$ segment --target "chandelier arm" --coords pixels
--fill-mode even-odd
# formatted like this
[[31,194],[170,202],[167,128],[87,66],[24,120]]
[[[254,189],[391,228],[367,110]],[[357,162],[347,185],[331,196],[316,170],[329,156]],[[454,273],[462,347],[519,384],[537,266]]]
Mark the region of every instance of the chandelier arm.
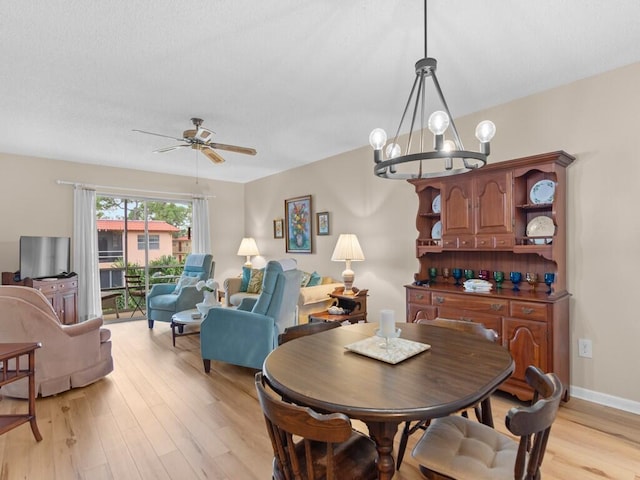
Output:
[[[410,93],[403,111],[403,113],[400,121],[394,138],[393,143],[397,144],[400,131],[413,97],[420,75],[416,74]],[[410,144],[410,138],[409,141]],[[411,136],[411,131],[410,134]]]
[[435,70],[430,75],[433,81],[435,89],[442,104],[450,120],[450,125],[456,146],[460,150],[464,150],[464,146],[461,140],[456,127],[455,122],[451,114],[438,81]]
[[408,139],[406,152],[409,153],[411,147],[411,143],[413,131],[415,125],[415,121],[419,103],[420,101],[420,93],[423,89],[424,81],[424,75],[419,75],[420,81],[418,86],[418,90],[414,106]]

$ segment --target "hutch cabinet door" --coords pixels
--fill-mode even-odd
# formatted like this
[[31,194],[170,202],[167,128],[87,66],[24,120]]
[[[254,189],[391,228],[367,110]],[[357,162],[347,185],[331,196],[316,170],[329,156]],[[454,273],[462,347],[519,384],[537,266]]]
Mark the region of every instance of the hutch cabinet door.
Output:
[[473,214],[472,179],[466,179],[458,179],[454,182],[450,181],[443,186],[442,203],[443,238],[460,235],[469,235],[473,234]]
[[475,229],[474,233],[480,234],[511,233],[513,229],[512,184],[512,176],[510,171],[501,171],[478,175],[475,179],[475,197],[477,200],[477,207],[475,210]]
[[[508,348],[515,362],[516,366],[514,373],[508,382],[514,384],[520,384],[527,394],[526,399],[531,398],[530,389],[527,385],[525,377],[526,368],[530,365],[534,365],[546,372],[549,371],[548,358],[548,326],[546,322],[539,322],[514,318],[506,316],[503,320],[503,345]],[[520,399],[521,397],[516,393]]]

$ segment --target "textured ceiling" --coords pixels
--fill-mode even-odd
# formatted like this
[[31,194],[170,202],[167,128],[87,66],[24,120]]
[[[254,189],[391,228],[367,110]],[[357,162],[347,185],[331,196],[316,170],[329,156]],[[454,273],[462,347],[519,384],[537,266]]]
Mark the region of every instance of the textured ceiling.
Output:
[[[421,0],[124,0],[104,1],[70,0],[4,0],[0,9],[0,152],[240,182],[250,181],[365,145],[371,128],[396,129],[413,78],[413,63],[424,56],[423,4]],[[636,0],[433,0],[429,3],[428,54],[438,59],[438,76],[452,112],[456,117],[640,60],[640,3]],[[194,116],[203,117],[205,126],[217,132],[214,141],[257,148],[256,157],[220,151],[227,161],[217,166],[188,148],[156,155],[151,151],[177,142],[131,131],[138,129],[179,137]]]

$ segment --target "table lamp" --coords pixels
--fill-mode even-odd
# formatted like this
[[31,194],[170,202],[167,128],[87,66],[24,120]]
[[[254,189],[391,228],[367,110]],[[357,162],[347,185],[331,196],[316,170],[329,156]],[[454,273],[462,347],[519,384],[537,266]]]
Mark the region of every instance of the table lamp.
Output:
[[363,261],[365,258],[356,235],[354,234],[340,234],[331,259],[333,261],[346,261],[346,268],[342,273],[342,277],[344,285],[344,294],[353,294],[352,288],[355,276],[354,272],[351,268],[351,261]]
[[249,257],[259,255],[258,247],[253,237],[246,237],[242,239],[240,246],[238,250],[237,255],[242,256],[246,256],[246,263],[243,265],[251,269],[252,264]]

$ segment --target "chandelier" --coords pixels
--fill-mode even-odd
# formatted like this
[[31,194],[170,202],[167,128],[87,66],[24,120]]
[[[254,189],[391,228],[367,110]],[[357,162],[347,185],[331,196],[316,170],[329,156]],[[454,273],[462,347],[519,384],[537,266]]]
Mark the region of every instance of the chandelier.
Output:
[[[461,174],[485,166],[490,152],[490,142],[495,134],[496,128],[492,121],[486,120],[479,123],[475,132],[480,144],[480,152],[465,150],[437,79],[436,74],[437,60],[427,56],[427,0],[424,0],[425,57],[417,61],[415,65],[416,76],[394,138],[386,147],[387,135],[382,128],[374,128],[369,137],[369,141],[374,150],[374,174],[380,178],[401,179],[433,178]],[[425,137],[426,82],[430,77],[443,110],[434,111],[428,118],[427,126],[434,136],[434,149],[430,151],[425,149]],[[398,140],[402,126],[411,106],[412,108],[411,122],[404,154]],[[397,173],[397,165],[411,162],[420,162],[416,173]],[[429,172],[422,172],[423,161],[440,161],[440,170]],[[418,151],[412,152],[411,150],[415,127],[419,127],[418,136]],[[450,128],[452,139],[445,139],[445,132]]]

